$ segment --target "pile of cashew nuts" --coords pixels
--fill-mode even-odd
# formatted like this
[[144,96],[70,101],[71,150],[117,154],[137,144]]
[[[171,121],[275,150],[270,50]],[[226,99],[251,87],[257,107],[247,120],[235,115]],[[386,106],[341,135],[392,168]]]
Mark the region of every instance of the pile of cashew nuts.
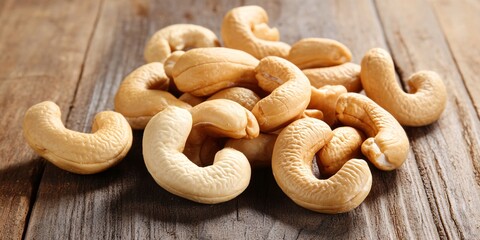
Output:
[[[35,105],[26,112],[23,124],[24,136],[31,147],[40,155],[58,167],[77,174],[91,174],[106,170],[119,162],[128,152],[132,143],[132,129],[143,129],[143,156],[147,169],[158,185],[173,194],[200,203],[213,204],[231,200],[243,192],[249,184],[252,167],[271,167],[276,182],[286,195],[302,207],[322,213],[338,213],[350,211],[361,204],[369,193],[372,185],[372,175],[366,159],[378,169],[388,171],[399,168],[407,158],[410,144],[403,126],[423,126],[433,123],[441,116],[446,104],[446,89],[439,75],[431,71],[420,71],[407,79],[409,92],[404,92],[396,80],[395,67],[391,57],[387,51],[379,48],[368,50],[359,65],[350,62],[352,58],[350,50],[338,41],[322,38],[306,38],[291,45],[279,41],[279,30],[268,26],[267,12],[259,6],[244,6],[232,9],[225,16],[221,26],[222,48],[216,35],[207,28],[191,24],[177,24],[166,27],[155,33],[147,43],[144,53],[146,64],[134,70],[123,80],[114,99],[115,111],[100,112],[96,116],[90,133],[75,132],[65,128],[62,122],[59,107],[49,100]],[[318,166],[321,177],[315,176],[312,166]]]

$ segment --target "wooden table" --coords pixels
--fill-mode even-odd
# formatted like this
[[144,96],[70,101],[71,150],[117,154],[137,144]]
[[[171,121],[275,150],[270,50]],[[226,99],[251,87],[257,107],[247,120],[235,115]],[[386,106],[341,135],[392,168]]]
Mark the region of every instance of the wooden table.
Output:
[[[68,237],[75,239],[149,238],[164,239],[383,239],[478,239],[480,235],[480,50],[480,2],[471,0],[387,1],[350,0],[340,1],[222,1],[74,0],[1,0],[0,8],[0,239],[64,239]],[[400,170],[384,172],[373,169],[373,187],[365,202],[349,213],[334,215],[318,214],[299,207],[286,197],[276,184],[269,169],[254,170],[250,185],[246,191],[234,200],[216,205],[197,204],[170,194],[156,184],[146,170],[141,153],[142,131],[134,132],[133,148],[121,164],[103,173],[86,176],[71,174],[54,166],[38,156],[28,147],[22,135],[21,123],[26,108],[45,99],[55,101],[61,108],[66,127],[79,131],[89,131],[93,116],[100,111],[113,108],[113,97],[121,81],[130,71],[143,64],[143,48],[147,39],[158,29],[174,23],[193,23],[212,29],[218,36],[223,15],[233,7],[255,3],[265,8],[270,15],[270,25],[280,28],[282,40],[291,44],[304,37],[323,37],[336,39],[349,47],[354,55],[353,62],[359,63],[364,53],[372,47],[384,47],[392,53],[399,77],[404,81],[410,74],[423,69],[434,70],[441,75],[448,89],[448,104],[439,121],[426,127],[405,128],[412,146],[408,158]]]

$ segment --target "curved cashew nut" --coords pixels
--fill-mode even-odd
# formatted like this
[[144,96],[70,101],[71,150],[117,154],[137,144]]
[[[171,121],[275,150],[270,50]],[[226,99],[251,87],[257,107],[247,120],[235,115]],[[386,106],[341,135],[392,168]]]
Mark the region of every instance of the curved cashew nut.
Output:
[[149,172],[159,185],[171,193],[196,202],[213,204],[227,201],[237,196],[245,190],[249,183],[251,174],[251,169],[247,159],[241,152],[230,148],[226,148],[218,152],[215,157],[214,164],[206,167],[199,167],[189,160],[182,152],[189,134],[192,127],[192,116],[188,110],[183,109],[176,107],[168,107],[152,118],[145,128],[143,139],[143,154],[146,166]]
[[310,83],[304,74],[296,66],[284,59],[278,57],[270,56],[262,59],[255,70],[257,72],[256,77],[258,81],[258,85],[264,90],[272,93],[258,102],[251,111],[256,117],[262,131],[266,132],[273,131],[287,124],[297,117],[302,114],[308,105],[311,96]]
[[146,46],[144,52],[144,58],[147,63],[154,62],[158,62],[163,63],[167,57],[171,54],[172,51],[179,50],[187,50],[192,48],[209,47],[219,47],[220,45],[216,35],[210,30],[201,26],[190,24],[175,24],[165,27],[158,31],[151,37]]
[[305,38],[293,44],[291,49],[288,55],[287,59],[301,69],[321,67],[326,67],[338,65],[351,61],[352,56],[350,50],[346,46],[339,42],[331,39],[319,38]]
[[311,85],[317,88],[320,88],[327,85],[341,85],[345,87],[348,92],[359,92],[363,89],[360,78],[360,72],[361,70],[360,65],[348,62],[340,65],[328,67],[304,69],[303,72],[307,77],[310,81]]
[[94,174],[105,170],[119,163],[127,154],[132,144],[132,131],[128,123],[122,115],[118,113],[110,111],[101,112],[96,115],[92,125],[92,134],[82,133],[66,129],[62,122],[60,109],[54,102],[46,101],[37,104],[28,109],[25,115],[23,123],[23,129],[24,135],[29,145],[34,149],[36,153],[43,157],[58,167],[67,171],[79,174]]
[[250,163],[252,167],[264,167],[271,166],[271,159],[275,142],[277,138],[277,134],[269,134],[261,133],[258,137],[251,139],[230,139],[225,143],[225,147],[233,148],[242,152],[246,156]]
[[123,114],[133,129],[143,129],[150,119],[154,115],[168,106],[176,106],[189,109],[190,105],[178,99],[167,91],[159,90],[160,85],[163,89],[168,88],[169,78],[165,75],[163,63],[154,62],[142,66],[136,69],[125,78],[121,84],[116,94],[114,102],[116,112]]
[[313,87],[311,89],[311,98],[310,102],[308,106],[309,109],[317,109],[323,112],[323,119],[328,125],[333,126],[337,122],[336,111],[336,107],[338,98],[343,94],[347,92],[346,88],[340,85],[336,85],[332,86],[328,85],[321,88],[317,89]]
[[270,29],[268,26],[268,16],[265,10],[258,6],[244,6],[231,9],[224,17],[221,28],[221,35],[226,47],[237,49],[244,51],[259,59],[261,59],[267,56],[277,56],[285,58],[288,54],[290,47],[287,43],[279,42],[279,34],[277,28]]
[[255,68],[258,64],[258,60],[247,53],[238,50],[218,47],[219,48],[199,48],[188,51],[179,58],[173,69],[172,73],[176,86],[180,91],[189,93],[196,96],[208,96],[222,89],[239,85],[256,85],[257,81],[255,78]]
[[181,51],[175,51],[170,54],[169,57],[167,57],[164,63],[164,67],[165,73],[171,80],[173,77],[172,72],[173,74],[173,69],[175,65],[178,60],[185,52],[180,50]]
[[361,156],[361,146],[365,139],[365,135],[360,131],[352,127],[346,126],[342,126],[344,127],[339,127],[333,130],[333,138],[316,154],[317,158],[317,164],[321,175],[325,177],[329,177],[333,175],[340,170],[343,165],[349,160]]
[[386,171],[395,169],[401,166],[407,157],[409,146],[408,138],[403,128],[393,116],[374,102],[374,101],[365,96],[354,93],[347,93],[341,95],[337,102],[336,114],[339,121],[346,125],[358,128],[364,131],[369,138],[362,144],[361,148],[364,155],[378,168]]
[[410,88],[409,93],[405,93],[396,81],[394,63],[389,53],[385,50],[379,48],[375,48],[368,51],[362,60],[361,67],[361,79],[366,95],[393,115],[401,125],[408,126],[421,126],[430,124],[439,119],[446,105],[446,89],[439,75],[432,71],[421,71],[411,75],[407,81]]
[[224,89],[216,93],[208,98],[207,100],[220,99],[228,99],[234,101],[238,103],[244,107],[249,110],[252,110],[255,105],[261,98],[253,91],[247,88],[239,87],[234,87],[230,88]]
[[320,180],[313,175],[312,168],[312,163],[315,153],[322,148],[324,144],[332,138],[332,132],[327,124],[319,120],[311,118],[304,118],[296,121],[284,128],[277,138],[274,148],[272,158],[272,170],[276,181],[284,193],[296,203],[301,206],[317,212],[328,213],[338,213],[350,211],[362,203],[370,191],[372,182],[372,177],[368,165],[365,161],[357,159],[353,159],[349,161],[333,176],[326,180]]

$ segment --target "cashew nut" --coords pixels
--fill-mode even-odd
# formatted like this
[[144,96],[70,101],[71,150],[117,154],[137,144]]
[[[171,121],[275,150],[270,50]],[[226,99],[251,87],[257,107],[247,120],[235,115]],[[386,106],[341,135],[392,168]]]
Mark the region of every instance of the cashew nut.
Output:
[[234,87],[230,88],[224,89],[216,93],[207,99],[208,100],[219,99],[228,99],[234,101],[238,103],[244,107],[249,110],[252,110],[255,105],[261,98],[253,91],[247,88],[239,87]]
[[205,167],[199,167],[189,160],[182,152],[192,127],[192,116],[189,111],[181,108],[171,106],[160,112],[152,118],[145,128],[143,139],[143,154],[146,166],[149,172],[159,185],[171,193],[191,200],[196,202],[213,204],[227,201],[237,196],[245,190],[249,183],[251,174],[250,166],[246,157],[239,151],[229,148],[223,149],[216,154],[213,165]]
[[317,158],[317,164],[320,172],[323,177],[329,177],[333,175],[349,160],[353,158],[357,158],[361,156],[361,146],[365,139],[365,135],[360,131],[352,127],[346,126],[342,126],[344,127],[339,127],[333,130],[333,138],[316,154]]
[[310,100],[311,92],[310,87],[310,83],[304,74],[296,66],[284,59],[278,57],[270,56],[262,59],[255,70],[257,72],[256,77],[258,81],[258,85],[264,90],[272,93],[258,102],[251,111],[256,117],[262,131],[266,132],[273,131],[287,124],[304,112]]
[[440,77],[437,73],[430,71],[420,71],[410,76],[407,82],[410,89],[409,93],[405,93],[396,81],[394,63],[389,53],[385,50],[379,48],[375,48],[368,51],[362,60],[361,67],[361,79],[366,95],[393,115],[401,125],[408,126],[421,126],[430,124],[439,119],[446,105],[446,89]]
[[172,51],[179,50],[187,50],[192,48],[209,47],[219,47],[220,45],[216,35],[210,30],[201,26],[190,24],[175,24],[166,27],[158,31],[151,37],[146,46],[144,52],[144,57],[147,63],[154,62],[158,62],[163,63],[167,57],[171,54]]
[[253,114],[239,104],[233,101],[225,99],[214,99],[216,100],[206,101],[190,109],[193,123],[191,131],[187,141],[184,153],[190,160],[200,166],[204,165],[205,160],[200,159],[200,152],[203,144],[207,136],[215,137],[244,138],[250,139],[259,136],[259,126]]
[[94,174],[105,170],[117,164],[123,159],[130,149],[132,142],[132,130],[128,123],[122,115],[118,113],[110,111],[101,112],[96,115],[92,125],[92,133],[90,134],[73,131],[65,128],[62,122],[60,109],[54,102],[46,101],[37,104],[28,109],[25,115],[23,123],[23,129],[24,135],[28,143],[36,153],[43,157],[58,167],[67,171],[79,174]]
[[368,165],[365,161],[358,159],[353,159],[347,162],[335,175],[328,179],[324,180],[319,179],[314,176],[312,170],[312,163],[315,153],[323,147],[332,137],[332,132],[327,124],[319,120],[312,118],[302,118],[292,123],[283,129],[279,135],[274,146],[272,158],[272,170],[276,181],[284,193],[296,203],[301,206],[317,212],[328,213],[338,213],[350,211],[362,203],[370,191],[372,182],[372,177]]
[[302,70],[307,77],[310,81],[311,85],[317,88],[320,88],[327,85],[342,85],[346,88],[348,92],[359,92],[363,89],[360,78],[360,72],[361,70],[360,65],[348,62],[343,64],[329,67],[315,68],[306,69]]
[[259,59],[261,59],[267,56],[277,56],[285,58],[288,54],[290,47],[287,43],[279,42],[279,34],[277,28],[270,29],[268,26],[268,16],[265,10],[261,7],[251,5],[253,6],[244,6],[231,9],[224,17],[221,28],[221,35],[226,47],[242,50],[250,54]]
[[319,38],[305,38],[293,44],[291,49],[288,55],[287,59],[301,69],[321,67],[326,67],[338,65],[351,61],[351,52],[346,46],[339,42],[331,39]]
[[338,98],[343,94],[347,92],[346,88],[340,85],[336,85],[332,86],[328,85],[321,88],[317,89],[313,87],[311,89],[311,98],[310,102],[308,106],[309,109],[317,109],[323,112],[323,119],[328,125],[333,126],[337,121],[336,112],[336,106]]
[[189,93],[183,93],[178,99],[192,106],[193,107],[205,101],[205,99],[200,97],[197,97]]
[[122,82],[116,94],[114,102],[116,111],[124,115],[127,120],[133,129],[143,129],[151,117],[168,106],[176,106],[184,108],[190,108],[191,106],[184,102],[178,99],[167,91],[159,90],[168,88],[169,79],[165,74],[163,63],[153,62],[140,67],[131,72]]
[[400,167],[407,158],[409,147],[409,143],[408,138],[404,130],[397,120],[388,112],[378,105],[372,100],[365,96],[354,93],[345,93],[340,96],[337,102],[336,112],[338,120],[344,124],[350,126],[363,130],[369,138],[361,146],[362,152],[377,168],[388,171]]
[[256,85],[255,72],[255,68],[258,64],[258,60],[252,56],[245,52],[233,49],[218,47],[220,48],[199,48],[188,51],[179,58],[173,69],[172,73],[176,86],[180,91],[189,93],[196,96],[208,96],[222,89],[239,85]]
[[173,78],[172,74],[173,70],[174,67],[179,58],[186,52],[183,51],[174,51],[166,59],[164,63],[164,67],[165,73],[171,80]]
[[277,134],[269,134],[261,133],[258,137],[251,139],[230,139],[225,143],[225,147],[233,148],[242,152],[246,156],[250,163],[252,167],[264,167],[271,166],[271,159],[275,142],[277,138]]

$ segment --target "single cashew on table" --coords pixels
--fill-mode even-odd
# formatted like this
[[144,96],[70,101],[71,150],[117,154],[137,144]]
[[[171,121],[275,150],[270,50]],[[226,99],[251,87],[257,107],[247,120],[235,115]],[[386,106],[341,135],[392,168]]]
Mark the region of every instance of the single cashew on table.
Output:
[[358,206],[366,197],[370,191],[372,183],[372,176],[368,164],[364,160],[354,159],[347,161],[339,171],[327,180],[322,180],[315,177],[312,172],[312,161],[314,156],[333,136],[331,129],[327,124],[320,120],[312,118],[303,118],[292,123],[283,129],[280,133],[274,146],[272,158],[272,171],[277,183],[286,195],[299,205],[313,211],[325,213],[339,213],[349,211]]
[[105,170],[119,163],[129,151],[132,144],[132,130],[125,118],[119,113],[108,111],[101,112],[96,115],[92,125],[92,134],[73,131],[65,128],[62,122],[60,109],[54,102],[46,101],[37,104],[28,109],[25,115],[23,123],[23,130],[25,138],[35,152],[57,166],[67,171],[79,174],[94,174]]
[[210,204],[224,202],[234,198],[244,191],[248,185],[250,180],[251,172],[250,164],[244,154],[231,148],[224,148],[216,154],[212,165],[204,167],[200,167],[188,159],[182,152],[188,137],[192,128],[192,114],[187,110],[176,107],[168,107],[152,118],[144,130],[143,143],[143,155],[146,166],[151,175],[160,186],[173,194],[201,203],[208,203]]

